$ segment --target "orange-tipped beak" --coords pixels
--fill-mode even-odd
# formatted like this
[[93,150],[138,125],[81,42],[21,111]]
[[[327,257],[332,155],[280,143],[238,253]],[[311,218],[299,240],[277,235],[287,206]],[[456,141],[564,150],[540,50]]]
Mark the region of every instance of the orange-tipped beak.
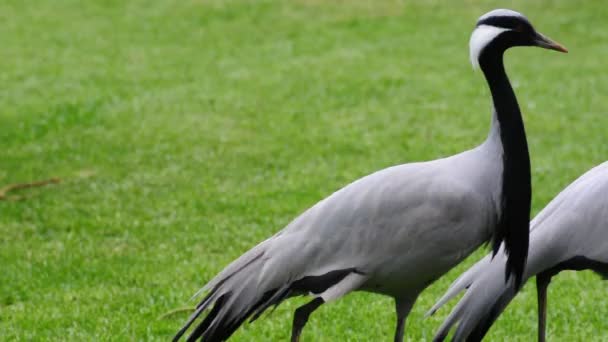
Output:
[[565,53],[569,53],[568,52],[567,48],[562,45],[543,35],[544,34],[537,33],[537,38],[536,36],[535,42],[536,46],[561,52]]

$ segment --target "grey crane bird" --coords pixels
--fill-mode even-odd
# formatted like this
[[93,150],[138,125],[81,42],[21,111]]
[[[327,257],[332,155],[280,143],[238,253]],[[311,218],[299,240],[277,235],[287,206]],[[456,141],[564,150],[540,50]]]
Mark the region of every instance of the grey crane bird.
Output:
[[[525,268],[524,279],[536,276],[538,303],[538,341],[545,341],[546,303],[546,291],[551,278],[562,270],[592,270],[608,278],[608,189],[608,162],[604,162],[583,175],[561,192],[535,217],[531,224],[529,257]],[[499,276],[505,271],[505,256],[503,248],[494,259],[489,255],[477,263],[459,277],[431,310],[430,315],[460,292],[468,288],[466,293],[441,326],[436,336],[436,340],[443,340],[453,325],[459,322],[453,340],[479,341],[484,337],[490,327],[518,292],[512,282],[504,283]]]
[[188,340],[225,341],[247,319],[255,320],[269,307],[293,296],[311,294],[315,299],[295,311],[292,329],[292,341],[297,341],[310,314],[323,303],[335,300],[352,291],[368,291],[394,297],[396,305],[397,321],[395,341],[403,340],[405,319],[421,291],[485,242],[492,239],[496,250],[504,240],[508,253],[507,274],[514,274],[517,283],[521,278],[528,248],[531,191],[530,166],[525,132],[518,104],[504,69],[502,56],[505,50],[514,46],[535,46],[564,51],[563,47],[536,32],[526,18],[514,11],[498,10],[482,16],[471,37],[470,50],[472,62],[481,67],[491,90],[494,108],[490,132],[485,142],[471,150],[449,157],[432,161],[406,164],[387,168],[362,178],[337,191],[307,210],[275,235],[257,245],[227,266],[200,291],[208,292],[188,321],[175,337],[177,341],[207,308],[213,307],[188,336]]

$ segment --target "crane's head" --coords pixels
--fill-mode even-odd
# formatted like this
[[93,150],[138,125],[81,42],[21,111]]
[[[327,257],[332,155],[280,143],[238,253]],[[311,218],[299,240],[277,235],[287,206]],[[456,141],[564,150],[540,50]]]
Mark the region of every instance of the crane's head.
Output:
[[480,17],[472,34],[470,40],[470,54],[471,62],[475,68],[479,65],[479,59],[488,51],[493,51],[502,54],[506,49],[516,46],[536,46],[563,52],[568,52],[566,48],[535,30],[527,18],[518,12],[506,9],[496,9],[485,14]]

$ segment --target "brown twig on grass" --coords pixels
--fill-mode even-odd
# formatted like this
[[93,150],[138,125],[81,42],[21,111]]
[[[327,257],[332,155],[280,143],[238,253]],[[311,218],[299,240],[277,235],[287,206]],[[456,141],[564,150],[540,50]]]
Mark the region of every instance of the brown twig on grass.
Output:
[[45,186],[51,184],[56,184],[61,182],[61,179],[57,178],[51,178],[49,179],[26,183],[22,183],[10,184],[0,189],[0,200],[19,200],[24,198],[24,196],[9,196],[8,192],[24,189],[35,187],[40,187]]

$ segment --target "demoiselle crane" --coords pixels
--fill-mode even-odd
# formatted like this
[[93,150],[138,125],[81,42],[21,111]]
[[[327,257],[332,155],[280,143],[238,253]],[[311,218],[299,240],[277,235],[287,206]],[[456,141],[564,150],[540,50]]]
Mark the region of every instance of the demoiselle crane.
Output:
[[[538,341],[545,341],[546,303],[547,287],[552,277],[563,270],[592,270],[608,278],[608,196],[608,162],[604,162],[583,175],[558,194],[534,219],[531,224],[529,255],[524,274],[524,281],[536,275],[538,303]],[[450,287],[446,293],[431,310],[431,314],[461,291],[468,289],[463,297],[444,322],[436,336],[436,340],[443,340],[453,325],[460,322],[453,340],[479,341],[484,337],[488,330],[516,294],[517,290],[512,281],[505,283],[500,275],[504,273],[506,256],[502,247],[500,251],[492,260],[491,254],[485,257],[460,276]]]
[[489,135],[483,143],[474,149],[449,157],[432,161],[406,164],[387,168],[362,178],[335,192],[306,211],[273,236],[254,247],[229,265],[200,290],[208,292],[184,326],[173,339],[178,340],[206,308],[213,307],[206,316],[192,331],[187,340],[224,341],[248,318],[255,320],[268,308],[294,296],[310,294],[315,298],[295,311],[291,340],[297,342],[310,314],[322,304],[339,298],[352,291],[368,291],[393,297],[396,303],[397,323],[395,341],[403,340],[405,320],[420,292],[490,238],[496,251],[503,241],[508,252],[507,269],[519,283],[527,255],[531,196],[530,164],[524,127],[517,101],[503,66],[503,54],[508,48],[516,46],[536,46],[566,52],[563,47],[537,32],[523,15],[509,10],[495,10],[480,18],[470,40],[470,60],[482,69],[491,91],[494,108]]

